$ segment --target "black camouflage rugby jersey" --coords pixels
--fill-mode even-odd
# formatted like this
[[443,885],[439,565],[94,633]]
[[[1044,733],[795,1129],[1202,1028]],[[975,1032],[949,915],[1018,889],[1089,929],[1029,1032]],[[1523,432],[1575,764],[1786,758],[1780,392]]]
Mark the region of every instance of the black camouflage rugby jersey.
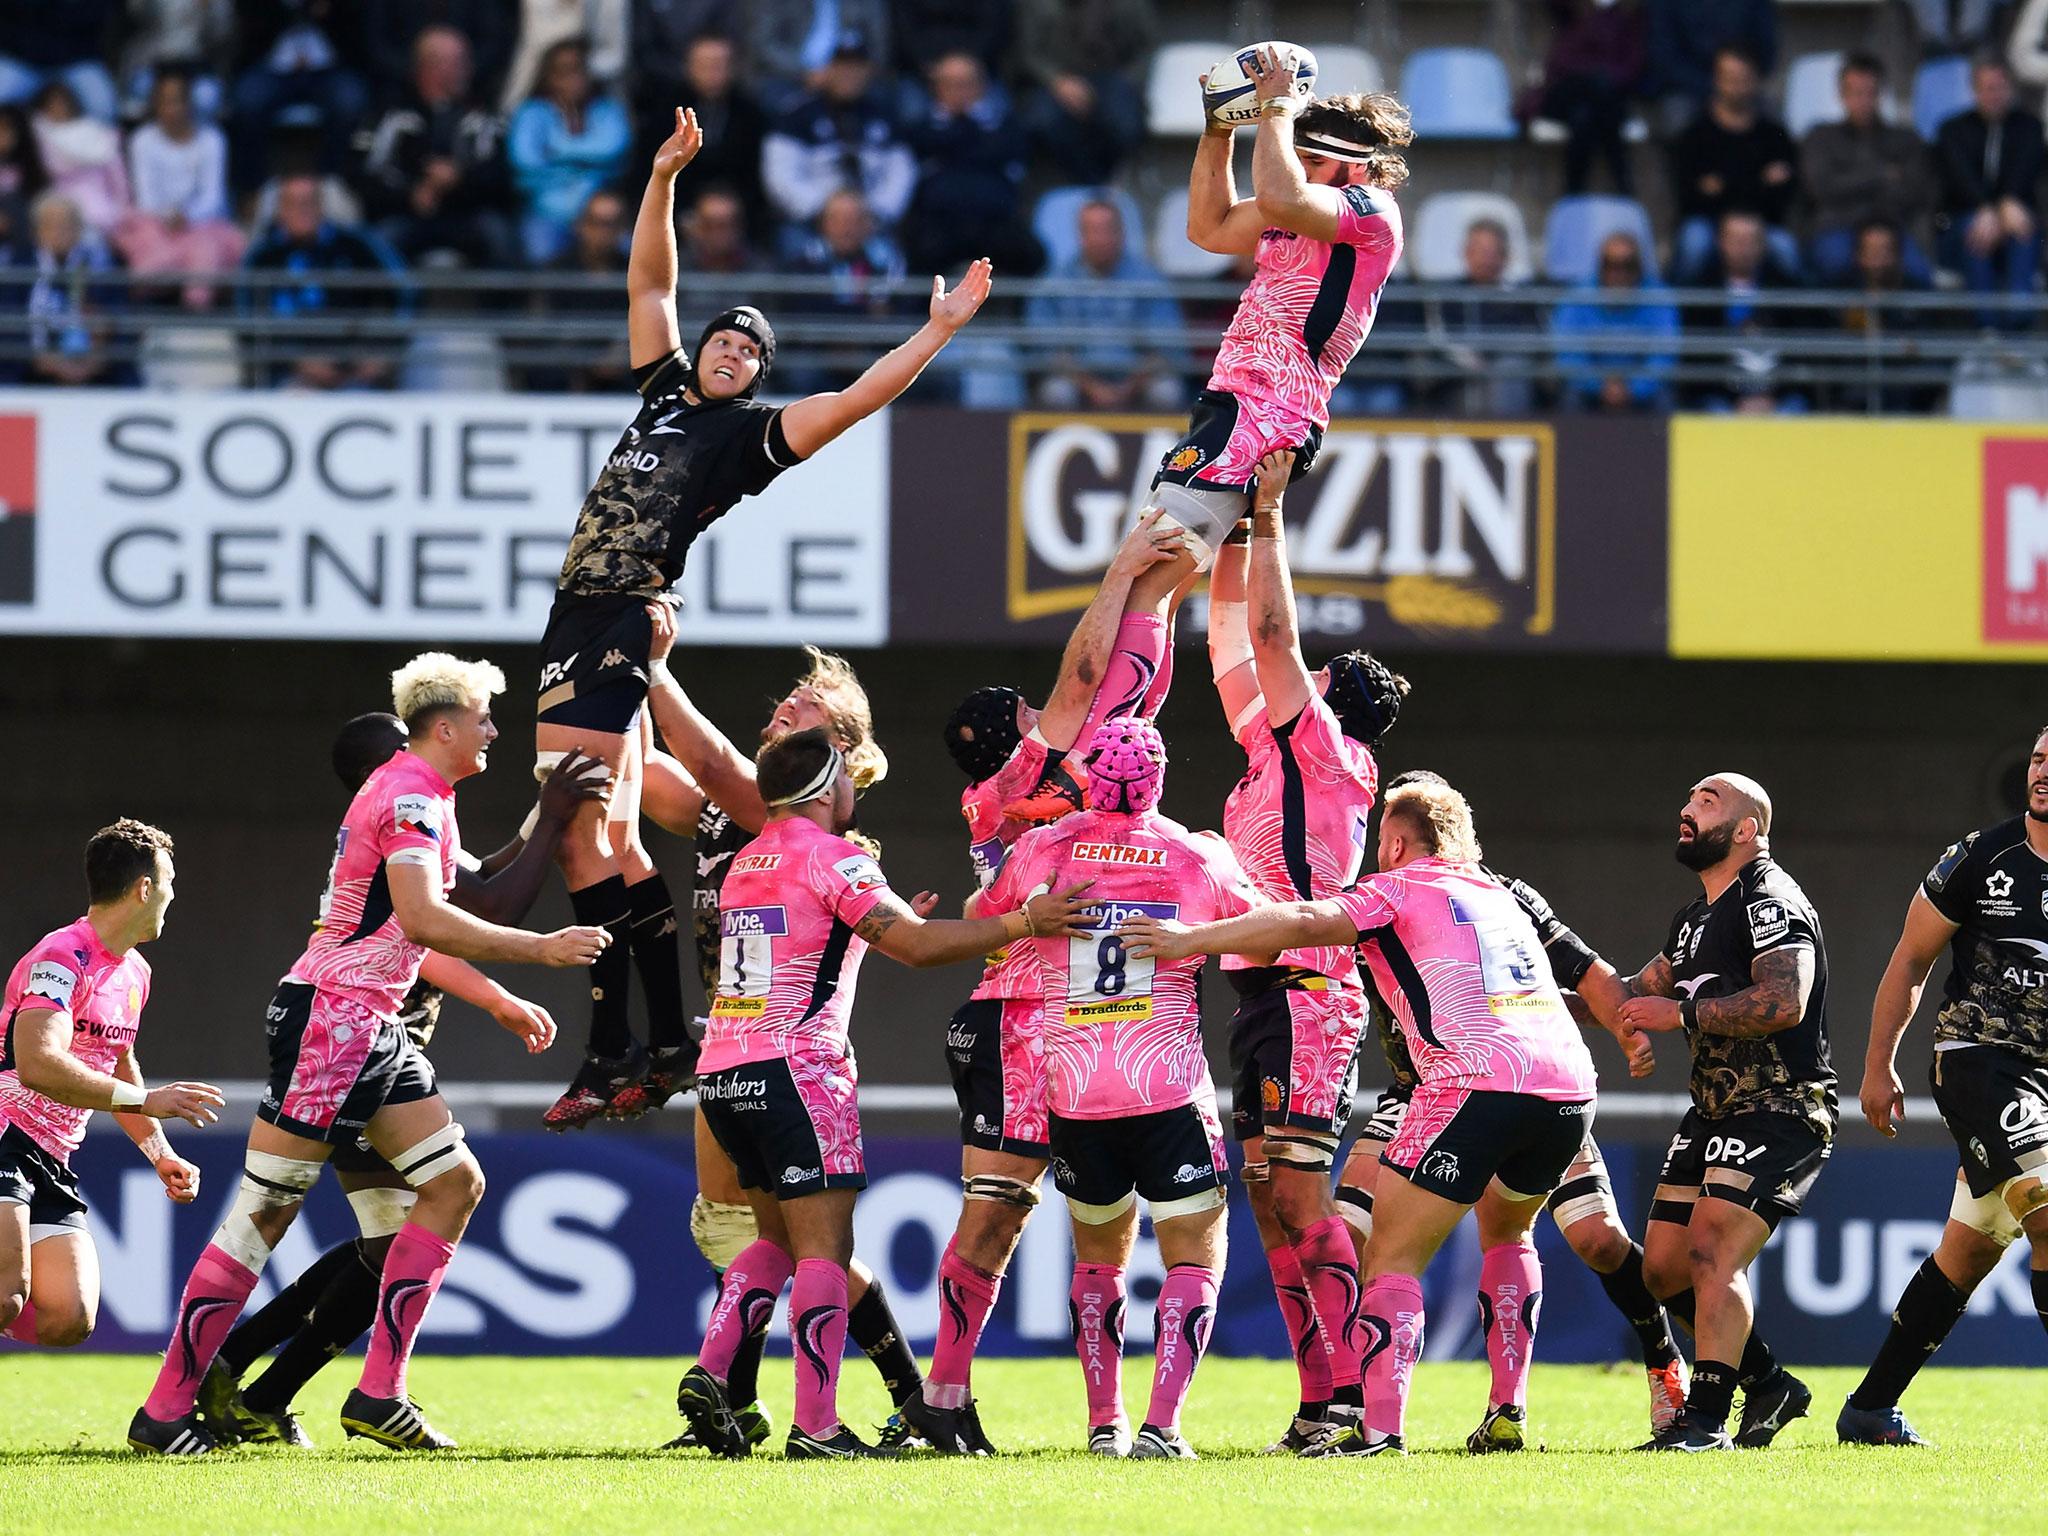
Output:
[[696,873],[692,901],[692,926],[700,975],[708,1002],[715,995],[720,964],[720,891],[732,857],[755,836],[707,799],[700,813],[695,834]]
[[1736,1038],[1687,1030],[1693,1054],[1690,1088],[1698,1112],[1710,1120],[1755,1110],[1782,1113],[1806,1120],[1821,1136],[1831,1138],[1837,1122],[1836,1076],[1832,1068],[1826,1018],[1828,967],[1818,916],[1796,882],[1767,855],[1751,860],[1712,904],[1702,894],[1678,913],[1663,950],[1680,996],[1703,1000],[1732,995],[1751,987],[1753,960],[1774,950],[1804,946],[1814,951],[1813,979],[1802,1019],[1792,1028],[1758,1038]]
[[575,595],[659,595],[675,587],[694,539],[742,498],[759,492],[799,460],[783,435],[781,408],[746,399],[690,404],[683,391],[690,366],[682,350],[633,371],[644,404],[604,464],[579,514],[557,586]]
[[2048,1061],[2048,864],[2027,845],[2025,817],[2015,817],[1952,844],[1925,878],[1922,891],[1940,914],[1959,927],[1950,944],[1951,963],[1936,1024],[1936,1040],[1997,1045],[2038,1061]]

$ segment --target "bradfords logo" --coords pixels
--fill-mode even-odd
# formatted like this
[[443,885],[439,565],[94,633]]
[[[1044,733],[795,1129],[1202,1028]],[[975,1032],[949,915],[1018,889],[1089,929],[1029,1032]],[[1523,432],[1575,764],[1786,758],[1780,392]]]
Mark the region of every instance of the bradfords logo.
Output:
[[[1303,629],[1324,634],[1355,634],[1384,618],[1412,631],[1481,635],[1515,626],[1530,634],[1548,634],[1555,621],[1556,448],[1553,430],[1541,424],[1355,423],[1329,431],[1313,474],[1288,493],[1289,550]],[[1018,415],[1011,420],[1007,609],[1013,622],[1080,610],[1091,600],[1136,506],[1140,506],[1162,458],[1186,429],[1179,418]]]
[[36,418],[28,415],[0,415],[0,604],[27,605],[34,601],[34,534],[37,503],[37,459]]
[[1984,518],[1982,636],[1986,643],[2048,643],[2048,439],[1994,439],[1986,439],[1983,449],[1983,514]]

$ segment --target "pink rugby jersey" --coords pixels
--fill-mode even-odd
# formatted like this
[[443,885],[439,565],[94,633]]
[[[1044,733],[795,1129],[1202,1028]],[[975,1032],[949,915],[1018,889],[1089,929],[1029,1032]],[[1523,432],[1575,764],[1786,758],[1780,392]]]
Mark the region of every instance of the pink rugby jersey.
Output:
[[1400,212],[1390,192],[1354,185],[1343,188],[1338,240],[1331,244],[1276,227],[1265,228],[1258,247],[1256,272],[1222,338],[1208,388],[1272,402],[1319,425],[1327,425],[1329,397],[1369,334],[1384,287],[1402,252],[1403,234]]
[[316,930],[307,947],[284,978],[357,1001],[386,1020],[399,1021],[403,1001],[415,983],[427,948],[408,940],[393,913],[387,866],[412,863],[427,868],[438,880],[443,895],[453,889],[461,853],[453,788],[426,761],[403,749],[371,774],[353,799],[341,827]]
[[720,893],[720,973],[699,1067],[701,1074],[764,1060],[787,1059],[795,1066],[854,1067],[847,1029],[859,970],[868,946],[853,927],[889,893],[886,878],[876,861],[859,847],[799,816],[769,821],[760,835],[733,857]]
[[[1369,814],[1378,788],[1378,768],[1370,749],[1344,736],[1334,713],[1324,699],[1314,694],[1294,721],[1275,729],[1262,708],[1238,734],[1249,760],[1245,773],[1226,801],[1222,827],[1230,848],[1259,891],[1269,900],[1284,901],[1333,898],[1356,880],[1364,856]],[[1344,981],[1356,976],[1356,947],[1341,945],[1288,950],[1278,962]],[[1258,962],[1235,955],[1222,958],[1225,970],[1252,968]]]
[[1561,1100],[1587,1100],[1597,1091],[1593,1062],[1557,988],[1535,927],[1512,894],[1474,865],[1427,856],[1392,872],[1372,874],[1335,899],[1359,930],[1362,956],[1383,999],[1399,1021],[1421,1082]]
[[[1005,807],[1030,794],[1040,782],[1049,760],[1049,746],[1035,729],[1023,738],[998,773],[963,791],[961,807],[970,832],[970,856],[978,886],[985,891],[994,883],[1012,846],[1031,826],[1006,814]],[[1008,945],[988,956],[982,977],[971,995],[973,1000],[1030,998],[1038,995],[1037,969],[1020,945]]]
[[105,948],[88,919],[82,916],[71,925],[46,935],[15,965],[7,981],[4,1006],[5,1038],[0,1041],[0,1127],[15,1126],[46,1152],[65,1165],[82,1140],[92,1110],[56,1102],[22,1084],[14,1064],[14,1020],[23,1009],[51,1008],[71,1023],[70,1053],[85,1066],[110,1075],[135,1038],[150,989],[151,968],[137,949],[118,959]]
[[1112,1118],[1154,1113],[1214,1097],[1203,1048],[1197,980],[1201,956],[1161,966],[1128,953],[1115,929],[1134,913],[1195,924],[1241,914],[1259,902],[1258,894],[1225,843],[1212,834],[1197,834],[1155,812],[1130,815],[1089,810],[1029,832],[1015,845],[986,901],[990,912],[1014,910],[1036,889],[1093,880],[1090,932],[1041,937],[1012,945],[1032,955],[1045,1005],[1045,1043],[1053,1111],[1070,1119]]

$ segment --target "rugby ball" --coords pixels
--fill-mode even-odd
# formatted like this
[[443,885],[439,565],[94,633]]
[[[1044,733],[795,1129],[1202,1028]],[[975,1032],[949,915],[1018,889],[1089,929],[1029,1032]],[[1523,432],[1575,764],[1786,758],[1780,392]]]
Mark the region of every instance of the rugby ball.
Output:
[[1312,97],[1317,76],[1317,64],[1313,53],[1302,46],[1280,41],[1269,41],[1247,46],[1212,66],[1204,76],[1203,95],[1205,113],[1212,125],[1233,127],[1255,123],[1259,116],[1259,104],[1248,66],[1259,49],[1274,49],[1283,58],[1291,54],[1294,59],[1295,95],[1304,101]]

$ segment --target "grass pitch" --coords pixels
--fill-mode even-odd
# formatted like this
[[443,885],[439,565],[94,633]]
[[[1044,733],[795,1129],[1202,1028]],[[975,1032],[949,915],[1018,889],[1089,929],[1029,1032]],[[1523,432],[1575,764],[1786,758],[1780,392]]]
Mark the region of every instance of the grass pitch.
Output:
[[[413,1390],[461,1450],[411,1459],[343,1440],[335,1416],[356,1367],[343,1361],[312,1386],[300,1404],[317,1453],[248,1448],[193,1464],[135,1457],[125,1449],[125,1424],[153,1378],[153,1359],[0,1352],[0,1533],[286,1533],[290,1536],[659,1535],[663,1533],[972,1536],[996,1531],[1065,1532],[1445,1533],[1468,1536],[1549,1531],[1621,1536],[1766,1532],[1771,1536],[2031,1530],[2048,1510],[2048,1491],[2038,1473],[2048,1412],[2048,1372],[1932,1369],[1915,1385],[1908,1407],[1939,1448],[1922,1452],[1837,1447],[1832,1418],[1856,1372],[1811,1369],[1816,1409],[1767,1451],[1687,1458],[1626,1454],[1646,1433],[1647,1394],[1639,1371],[1537,1365],[1531,1412],[1546,1453],[1478,1459],[1462,1453],[1462,1438],[1482,1413],[1488,1376],[1482,1364],[1425,1364],[1410,1409],[1410,1458],[1322,1464],[1257,1456],[1290,1412],[1293,1372],[1282,1363],[1213,1358],[1203,1365],[1184,1428],[1205,1459],[1196,1464],[1103,1462],[1078,1452],[1083,1422],[1077,1370],[1069,1360],[986,1361],[975,1371],[987,1429],[1009,1455],[992,1462],[918,1458],[868,1465],[783,1465],[776,1453],[789,1410],[789,1362],[771,1359],[763,1372],[778,1430],[768,1453],[741,1465],[646,1449],[675,1434],[672,1360],[419,1359]],[[864,1427],[884,1411],[873,1373],[853,1355],[842,1402],[850,1422]],[[1141,1412],[1148,1384],[1138,1358],[1127,1373],[1127,1400]]]

